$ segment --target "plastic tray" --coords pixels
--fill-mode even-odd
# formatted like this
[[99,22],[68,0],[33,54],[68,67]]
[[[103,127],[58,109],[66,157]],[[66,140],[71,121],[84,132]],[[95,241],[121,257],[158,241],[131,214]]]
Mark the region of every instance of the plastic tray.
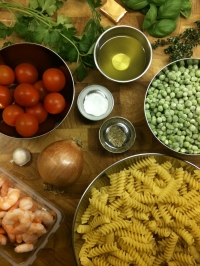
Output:
[[18,188],[21,192],[21,196],[29,196],[41,206],[42,210],[53,212],[55,217],[54,221],[51,225],[46,228],[47,232],[38,239],[34,244],[34,248],[32,251],[23,253],[16,253],[14,250],[16,244],[12,243],[8,240],[6,245],[0,245],[0,256],[4,257],[7,260],[14,266],[26,266],[31,265],[36,258],[39,252],[47,243],[49,239],[53,234],[57,230],[64,219],[64,215],[63,212],[56,207],[54,206],[48,201],[41,196],[28,186],[21,181],[16,178],[11,174],[7,171],[1,167],[0,168],[0,176],[3,176],[2,175],[12,182],[16,188]]

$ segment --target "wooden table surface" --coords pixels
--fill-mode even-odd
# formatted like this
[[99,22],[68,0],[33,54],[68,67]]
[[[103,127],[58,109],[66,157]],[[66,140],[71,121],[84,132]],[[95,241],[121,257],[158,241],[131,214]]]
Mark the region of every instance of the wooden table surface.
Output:
[[[115,162],[121,159],[135,154],[156,152],[179,157],[188,161],[200,167],[200,156],[190,156],[180,155],[171,151],[160,144],[152,134],[147,125],[144,114],[144,96],[149,83],[155,74],[164,66],[169,63],[168,58],[163,51],[163,47],[153,51],[153,57],[152,64],[143,77],[136,81],[128,84],[118,84],[110,81],[105,78],[96,70],[90,70],[83,82],[77,82],[75,86],[75,97],[73,106],[69,114],[62,124],[52,132],[36,139],[28,140],[20,140],[12,139],[4,135],[0,135],[0,165],[17,177],[55,205],[59,207],[65,214],[65,220],[57,231],[52,237],[32,265],[35,266],[74,266],[75,262],[73,256],[71,238],[72,223],[75,210],[81,196],[91,181],[103,170]],[[79,112],[77,106],[77,98],[82,89],[91,84],[99,84],[108,88],[114,97],[114,107],[109,117],[118,116],[124,117],[132,122],[135,127],[137,136],[134,146],[126,152],[121,154],[113,154],[106,151],[101,145],[99,141],[98,134],[99,129],[104,120],[95,122],[92,122],[84,118]],[[45,146],[57,140],[67,139],[72,137],[79,139],[83,142],[84,164],[84,168],[81,176],[78,181],[67,190],[66,193],[57,195],[43,190],[42,181],[37,170],[36,164],[38,156]],[[85,24],[90,17],[90,10],[85,0],[68,0],[59,12],[69,17],[73,17],[73,23],[80,34]],[[185,28],[194,26],[194,21],[199,20],[200,0],[192,0],[192,16],[188,19],[181,18],[178,22],[177,28],[173,34],[177,34],[183,31]],[[28,148],[32,155],[32,159],[28,164],[22,167],[10,163],[13,150],[20,147]],[[128,12],[121,20],[118,24],[131,25],[141,30],[143,20],[143,16],[138,12],[128,10]],[[0,10],[0,20],[8,24],[10,16],[7,12]],[[102,26],[115,24],[103,15],[102,15]],[[11,266],[3,257],[0,257],[0,265],[7,266]],[[195,48],[193,57],[200,57],[200,46]],[[157,40],[147,35],[151,43]],[[23,4],[27,4],[26,0],[19,0]],[[0,40],[0,48],[4,42]]]

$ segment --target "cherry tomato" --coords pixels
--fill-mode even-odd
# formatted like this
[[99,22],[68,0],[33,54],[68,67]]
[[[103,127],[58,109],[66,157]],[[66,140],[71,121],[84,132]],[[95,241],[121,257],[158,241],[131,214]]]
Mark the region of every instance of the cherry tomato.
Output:
[[16,102],[20,105],[25,107],[29,107],[33,106],[37,104],[39,100],[39,93],[37,89],[32,85],[27,83],[22,83],[17,86],[14,91],[14,98]]
[[12,93],[7,87],[3,86],[0,85],[0,109],[2,109],[6,107],[11,104],[13,98]]
[[37,82],[32,85],[38,90],[40,96],[39,101],[43,102],[44,100],[44,99],[49,92],[45,87],[43,82],[42,80],[38,80]]
[[48,91],[53,92],[57,92],[63,89],[65,85],[66,81],[65,75],[63,73],[60,69],[54,68],[48,68],[43,74],[43,78],[44,85]]
[[29,63],[22,63],[18,65],[17,65],[14,71],[17,81],[19,84],[24,83],[34,84],[37,81],[38,77],[38,72],[35,66]]
[[20,115],[19,115],[16,120],[15,125],[17,131],[21,136],[26,137],[30,137],[34,135],[37,132],[38,128],[38,121],[35,116],[32,115],[28,113],[24,113]]
[[11,126],[15,126],[15,122],[18,116],[24,113],[24,109],[20,106],[16,104],[14,104],[7,106],[3,111],[2,116],[5,123]]
[[66,102],[64,98],[60,93],[52,92],[47,95],[44,100],[44,106],[47,111],[48,112],[52,114],[56,114],[61,113],[64,109],[66,105]]
[[8,86],[12,84],[13,82],[14,84],[15,79],[15,75],[13,69],[6,65],[0,65],[0,85]]
[[48,113],[44,107],[42,103],[38,102],[37,104],[32,107],[27,107],[25,108],[26,112],[27,113],[28,113],[36,117],[38,121],[39,124],[45,121],[48,115]]
[[71,105],[69,104],[71,103],[66,102],[66,105],[64,109],[60,114],[61,117],[65,117],[67,114],[69,110]]

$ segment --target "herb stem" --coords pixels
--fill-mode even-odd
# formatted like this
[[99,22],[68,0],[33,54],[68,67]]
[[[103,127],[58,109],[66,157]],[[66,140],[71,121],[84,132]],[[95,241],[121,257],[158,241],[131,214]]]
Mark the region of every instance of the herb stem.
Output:
[[[51,20],[45,16],[45,15],[40,12],[39,12],[36,10],[30,9],[32,8],[26,7],[24,9],[24,6],[15,5],[11,3],[2,2],[4,3],[0,3],[0,8],[1,8],[9,10],[14,16],[14,14],[11,10],[20,12],[26,14],[24,15],[32,16],[36,17],[39,21],[43,22],[46,26],[50,26],[50,21],[52,25],[52,26],[57,24]],[[16,0],[15,2],[17,2]]]

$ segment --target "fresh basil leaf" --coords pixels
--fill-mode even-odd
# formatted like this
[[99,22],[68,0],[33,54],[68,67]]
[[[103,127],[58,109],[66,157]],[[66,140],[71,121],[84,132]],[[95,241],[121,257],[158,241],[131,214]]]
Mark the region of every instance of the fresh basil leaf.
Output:
[[147,6],[139,10],[139,11],[141,14],[146,15],[150,8],[150,5],[147,5]]
[[155,4],[153,5],[159,6],[163,5],[166,1],[167,0],[149,0],[147,1],[151,4]]
[[122,3],[126,6],[134,10],[139,10],[145,7],[149,4],[147,0],[122,0]]
[[152,36],[157,38],[161,38],[166,36],[172,33],[176,28],[176,22],[172,20],[168,19],[161,19],[156,22],[148,29],[148,33]]
[[180,11],[182,16],[186,18],[189,18],[191,14],[192,8],[192,3],[188,0],[182,0],[182,4],[181,9]]
[[159,7],[158,12],[158,18],[161,19],[170,19],[174,20],[178,18],[179,17],[182,4],[182,0],[167,0],[164,4]]
[[145,17],[143,23],[142,27],[143,31],[147,30],[155,21],[157,17],[157,8],[154,4],[150,4],[150,8]]

